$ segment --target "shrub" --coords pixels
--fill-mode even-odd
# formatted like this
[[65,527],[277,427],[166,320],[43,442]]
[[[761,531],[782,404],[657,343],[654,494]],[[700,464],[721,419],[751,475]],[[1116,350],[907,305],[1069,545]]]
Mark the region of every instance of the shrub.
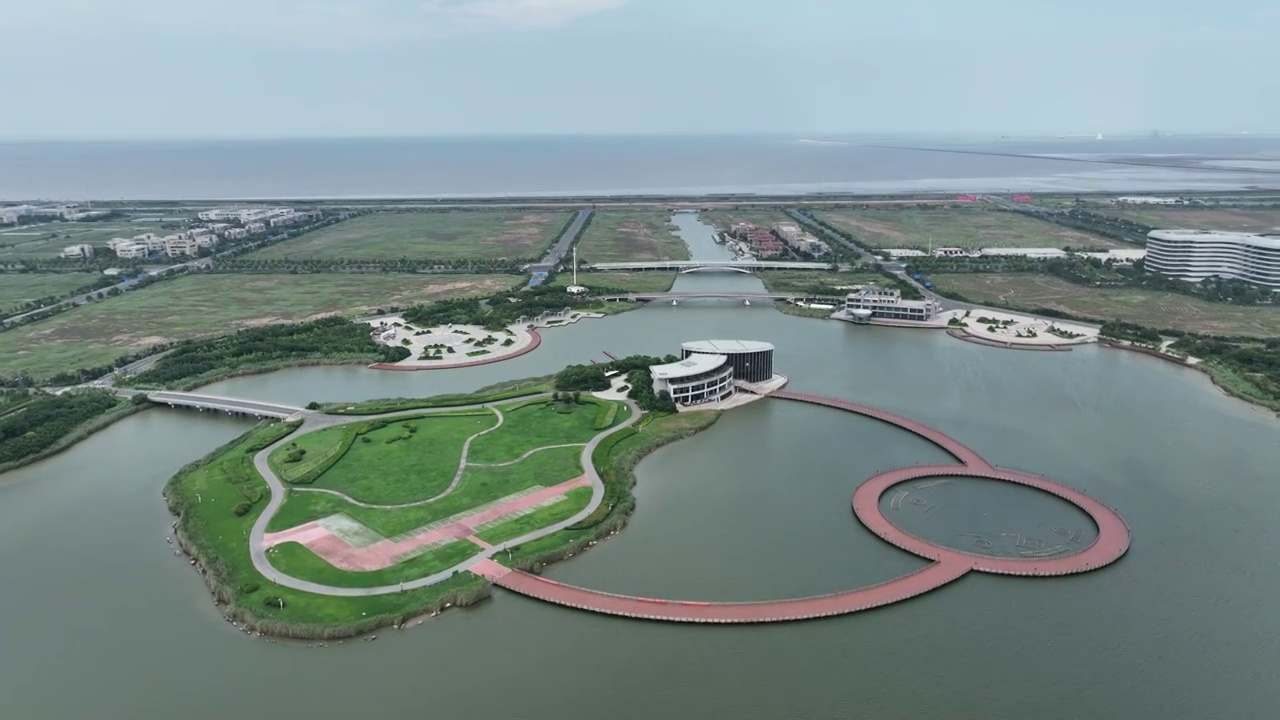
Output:
[[258,590],[260,586],[255,582],[245,582],[240,587],[240,592],[245,595],[252,594]]
[[266,606],[281,609],[285,608],[287,606],[287,602],[282,598],[274,595],[264,597],[263,604]]
[[238,504],[233,508],[233,512],[237,517],[241,517],[247,514],[252,508],[252,504],[248,502],[243,502]]
[[371,443],[371,438],[370,438],[366,435],[362,435],[361,440],[364,443]]

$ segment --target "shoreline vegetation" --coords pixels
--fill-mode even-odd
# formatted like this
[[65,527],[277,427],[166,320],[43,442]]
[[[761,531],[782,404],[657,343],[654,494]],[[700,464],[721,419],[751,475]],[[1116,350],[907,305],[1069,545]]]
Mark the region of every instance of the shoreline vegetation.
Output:
[[[260,451],[289,436],[302,424],[273,421],[262,423],[178,471],[166,484],[163,495],[172,514],[177,546],[191,558],[229,622],[248,633],[300,639],[328,640],[362,635],[387,626],[401,628],[451,607],[467,607],[491,596],[491,584],[471,572],[458,572],[443,582],[423,588],[370,596],[336,596],[299,591],[280,585],[257,571],[250,556],[248,534],[267,504],[268,485],[254,467],[253,459]],[[570,557],[621,530],[634,508],[634,469],[641,459],[662,446],[691,436],[715,423],[719,412],[675,413],[649,412],[637,424],[607,436],[591,456],[605,486],[605,499],[592,515],[560,532],[511,548],[510,557],[499,555],[494,558],[536,571],[550,563]],[[396,398],[353,403],[311,404],[313,408],[350,416],[353,422],[371,414],[515,400],[508,413],[532,403],[519,398],[551,391],[557,376],[544,376],[491,385],[471,393],[419,398]],[[623,417],[615,410],[606,414],[591,411],[591,419],[597,429]]]
[[[118,397],[108,406],[105,401],[88,406],[74,402],[77,392],[59,396],[37,395],[13,403],[0,405],[0,475],[53,456],[69,448],[118,421],[147,408],[149,403]],[[39,404],[48,404],[52,415],[18,428],[16,420]],[[16,444],[20,438],[11,431],[24,436],[34,433],[37,438],[43,436],[38,444],[33,443],[24,449]],[[91,390],[82,392],[109,395],[107,391]],[[80,420],[82,413],[88,411],[88,417]]]

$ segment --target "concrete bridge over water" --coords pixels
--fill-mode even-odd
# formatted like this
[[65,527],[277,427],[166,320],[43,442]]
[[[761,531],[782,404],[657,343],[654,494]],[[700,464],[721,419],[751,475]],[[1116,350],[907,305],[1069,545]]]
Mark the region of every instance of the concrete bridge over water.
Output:
[[172,407],[192,408],[201,411],[217,412],[283,419],[305,412],[303,408],[268,402],[195,393],[163,391],[143,393],[151,402]]
[[748,302],[756,300],[767,301],[801,302],[838,305],[843,304],[845,297],[819,296],[801,293],[779,293],[731,291],[690,291],[686,292],[635,293],[602,296],[598,299],[610,302],[644,302],[669,300],[675,303],[685,300],[724,299]]
[[741,260],[728,261],[669,260],[665,261],[597,263],[586,266],[592,271],[600,272],[621,271],[675,271],[681,273],[712,272],[733,272],[747,274],[768,270],[826,271],[832,269],[833,263],[792,261]]

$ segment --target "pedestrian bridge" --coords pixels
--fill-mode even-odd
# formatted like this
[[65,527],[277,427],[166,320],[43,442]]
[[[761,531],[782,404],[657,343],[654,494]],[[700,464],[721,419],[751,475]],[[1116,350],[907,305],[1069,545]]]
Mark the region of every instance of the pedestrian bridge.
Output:
[[177,407],[193,408],[202,411],[221,412],[284,419],[303,412],[303,408],[267,402],[194,393],[159,391],[145,393],[146,397],[153,403]]
[[693,292],[635,293],[600,296],[601,300],[613,302],[643,302],[669,300],[675,302],[686,300],[719,299],[740,300],[744,301],[763,300],[818,303],[840,305],[844,303],[844,297],[820,296],[798,293],[783,294],[778,293],[731,291],[699,291]]
[[749,274],[764,270],[786,270],[819,271],[830,270],[833,264],[818,262],[745,260],[725,261],[671,260],[666,261],[596,263],[588,266],[590,270],[599,272],[620,271],[675,271],[681,273],[710,272],[733,272]]

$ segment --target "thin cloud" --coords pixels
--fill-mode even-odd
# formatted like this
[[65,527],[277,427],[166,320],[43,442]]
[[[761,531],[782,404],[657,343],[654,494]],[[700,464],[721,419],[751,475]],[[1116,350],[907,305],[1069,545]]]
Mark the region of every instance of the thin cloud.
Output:
[[454,3],[435,2],[428,7],[467,16],[486,19],[508,27],[531,29],[556,27],[583,16],[616,9],[625,5],[628,0],[475,0],[470,2]]

